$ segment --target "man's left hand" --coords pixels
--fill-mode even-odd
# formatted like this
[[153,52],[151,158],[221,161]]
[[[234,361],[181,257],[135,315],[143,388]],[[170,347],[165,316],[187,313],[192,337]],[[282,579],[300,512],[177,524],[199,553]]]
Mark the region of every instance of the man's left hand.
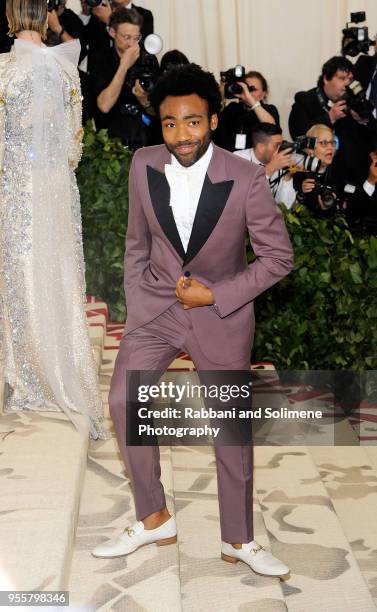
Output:
[[249,89],[248,85],[244,82],[241,81],[237,83],[243,90],[241,94],[235,94],[235,97],[239,98],[245,104],[249,107],[251,107],[255,105],[257,101],[249,90]]
[[178,299],[183,306],[184,309],[190,309],[192,308],[210,305],[214,303],[214,297],[212,291],[202,283],[192,278],[188,279],[182,276],[178,280],[176,284],[176,289],[175,293]]

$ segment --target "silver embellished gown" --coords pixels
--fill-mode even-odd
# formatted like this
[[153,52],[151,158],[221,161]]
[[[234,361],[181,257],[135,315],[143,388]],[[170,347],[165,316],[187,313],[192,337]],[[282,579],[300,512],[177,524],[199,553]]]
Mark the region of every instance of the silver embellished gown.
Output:
[[90,421],[90,431],[93,438],[109,437],[103,425],[103,410],[98,384],[96,368],[88,334],[84,309],[85,287],[79,194],[74,171],[80,159],[82,146],[80,82],[76,68],[79,50],[78,42],[66,43],[53,48],[39,47],[28,41],[17,40],[11,52],[0,56],[0,332],[2,357],[7,387],[5,412],[28,410],[64,411],[79,428],[81,421],[76,418],[77,413],[86,414]]

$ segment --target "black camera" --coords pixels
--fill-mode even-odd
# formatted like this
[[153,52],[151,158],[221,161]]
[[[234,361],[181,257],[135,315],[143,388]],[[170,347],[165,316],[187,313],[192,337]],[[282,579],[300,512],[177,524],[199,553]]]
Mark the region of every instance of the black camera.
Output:
[[153,89],[159,75],[159,70],[158,63],[155,56],[149,53],[142,47],[139,61],[131,67],[127,74],[126,83],[127,86],[132,89],[137,79],[139,80],[140,84],[144,91],[150,93]]
[[61,2],[60,0],[48,0],[47,7],[49,12],[50,12],[57,9],[60,6]]
[[321,197],[322,207],[318,201],[317,211],[320,212],[324,210],[328,212],[332,212],[335,213],[341,211],[341,201],[334,186],[324,183],[325,175],[317,172],[313,172],[315,173],[310,173],[309,178],[314,178],[315,182],[315,186],[313,191],[311,193],[320,197]]
[[86,0],[86,4],[87,4],[89,8],[95,8],[103,4],[104,4],[103,0]]
[[[232,99],[237,95],[242,94],[243,90],[239,82],[242,81],[244,82],[246,74],[245,67],[240,65],[236,65],[236,66],[225,71],[220,72],[221,81],[225,84],[224,94],[226,99]],[[254,86],[248,86],[249,91],[252,92],[256,89]]]
[[342,42],[342,47],[341,51],[343,55],[347,55],[351,57],[355,57],[361,53],[368,54],[370,45],[371,46],[375,43],[369,39],[368,27],[364,26],[362,27],[354,26],[350,26],[350,22],[356,24],[366,21],[366,16],[365,12],[355,12],[350,14],[350,21],[342,31],[343,35]]
[[294,161],[294,165],[300,169],[308,172],[312,172],[316,173],[319,169],[321,161],[317,157],[309,155],[305,152],[305,149],[315,149],[316,139],[315,137],[299,136],[292,142],[284,140],[279,147],[279,151],[292,150]]
[[314,137],[303,136],[299,136],[292,142],[284,140],[281,144],[279,148],[280,151],[287,149],[291,149],[296,152],[301,152],[307,149],[314,149],[316,144],[316,138]]
[[343,98],[346,102],[348,111],[352,110],[358,114],[361,119],[369,120],[373,118],[373,114],[374,108],[373,104],[367,99],[366,94],[363,88],[359,82],[354,80],[346,87],[346,93]]

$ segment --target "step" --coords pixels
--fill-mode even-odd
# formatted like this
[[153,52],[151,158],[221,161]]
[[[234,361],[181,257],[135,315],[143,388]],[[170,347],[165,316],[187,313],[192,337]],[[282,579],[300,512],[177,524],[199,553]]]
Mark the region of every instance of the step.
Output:
[[355,612],[355,610],[376,610],[373,600],[353,553],[352,548],[346,537],[327,491],[320,477],[309,450],[303,446],[292,446],[288,447],[255,447],[255,473],[257,493],[263,512],[263,516],[275,554],[291,567],[291,578],[282,585],[289,612],[314,612],[318,610],[329,612]]
[[[0,414],[0,473],[2,477],[0,522],[1,568],[8,587],[20,590],[46,589],[51,590],[67,589],[68,585],[76,523],[87,458],[89,427],[86,417],[75,415],[79,430],[75,429],[72,423],[62,412],[27,411],[11,414]],[[101,360],[106,328],[107,309],[105,304],[90,298],[86,308],[89,325],[89,333],[98,364]],[[3,384],[0,384],[0,392],[3,393]]]
[[57,590],[67,588],[74,536],[87,453],[89,429],[87,418],[77,414],[77,419],[81,426],[81,431],[77,430],[63,413],[20,412],[16,414],[0,416],[0,427],[1,453],[0,457],[1,491],[0,532],[2,570],[14,590],[34,590],[38,589]]

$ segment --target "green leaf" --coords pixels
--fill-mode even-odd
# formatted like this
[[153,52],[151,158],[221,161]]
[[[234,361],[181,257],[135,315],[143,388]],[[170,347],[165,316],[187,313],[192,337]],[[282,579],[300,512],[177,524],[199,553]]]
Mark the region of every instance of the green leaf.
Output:
[[353,281],[356,284],[361,284],[363,281],[361,275],[361,270],[360,266],[358,262],[355,262],[349,266],[349,270]]

